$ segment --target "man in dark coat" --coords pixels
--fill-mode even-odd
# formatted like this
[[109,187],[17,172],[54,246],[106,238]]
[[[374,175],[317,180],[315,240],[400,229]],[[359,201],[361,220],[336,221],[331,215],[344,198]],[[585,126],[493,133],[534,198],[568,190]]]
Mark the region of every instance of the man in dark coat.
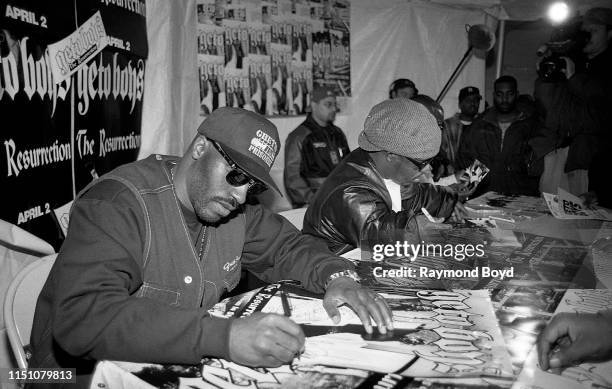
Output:
[[539,170],[532,150],[528,143],[539,131],[539,125],[535,117],[519,110],[517,106],[517,99],[518,95],[516,78],[510,76],[502,76],[494,82],[494,107],[488,110],[478,119],[473,123],[470,132],[462,139],[459,149],[457,168],[462,169],[467,168],[477,159],[489,168],[490,172],[480,184],[474,196],[490,191],[494,191],[507,194],[538,195]]

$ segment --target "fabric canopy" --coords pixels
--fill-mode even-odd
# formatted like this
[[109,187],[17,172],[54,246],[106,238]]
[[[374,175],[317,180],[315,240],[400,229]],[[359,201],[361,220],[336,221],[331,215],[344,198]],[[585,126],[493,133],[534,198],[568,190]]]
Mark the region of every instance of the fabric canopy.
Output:
[[[531,21],[546,17],[547,8],[556,0],[431,0],[429,1],[447,6],[459,7],[466,9],[480,9],[498,18],[521,21]],[[612,0],[564,0],[573,11],[582,14],[588,9],[594,7],[605,7],[612,8]]]

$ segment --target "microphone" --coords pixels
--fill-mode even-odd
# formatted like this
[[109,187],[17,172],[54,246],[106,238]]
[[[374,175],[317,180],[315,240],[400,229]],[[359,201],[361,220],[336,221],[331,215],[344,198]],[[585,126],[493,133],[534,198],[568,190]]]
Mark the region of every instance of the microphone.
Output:
[[456,76],[472,53],[474,49],[485,51],[489,51],[495,44],[495,36],[488,26],[481,24],[471,26],[466,24],[467,37],[469,45],[462,59],[453,72],[436,99],[436,102],[440,103]]
[[495,36],[489,27],[483,24],[476,24],[478,25],[468,26],[468,41],[471,46],[476,49],[485,51],[489,51],[495,44]]

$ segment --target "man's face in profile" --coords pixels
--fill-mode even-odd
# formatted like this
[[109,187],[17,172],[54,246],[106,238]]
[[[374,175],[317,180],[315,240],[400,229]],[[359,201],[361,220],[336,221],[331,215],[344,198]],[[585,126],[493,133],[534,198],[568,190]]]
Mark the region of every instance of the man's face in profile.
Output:
[[195,213],[202,220],[209,223],[214,223],[229,215],[245,202],[248,189],[248,185],[244,185],[239,187],[235,187],[229,184],[226,179],[227,174],[233,169],[230,166],[220,153],[211,146],[206,153],[199,158],[189,169],[187,181],[187,191]]
[[587,56],[588,58],[592,58],[596,56],[604,51],[608,48],[609,42],[612,37],[612,30],[608,30],[606,26],[601,24],[596,24],[588,22],[584,22],[582,26],[582,30],[590,34],[590,38],[583,50],[583,51]]
[[337,111],[338,111],[337,107],[336,96],[329,96],[322,99],[317,102],[312,102],[312,113],[319,121],[324,123],[329,124],[333,123],[335,119]]

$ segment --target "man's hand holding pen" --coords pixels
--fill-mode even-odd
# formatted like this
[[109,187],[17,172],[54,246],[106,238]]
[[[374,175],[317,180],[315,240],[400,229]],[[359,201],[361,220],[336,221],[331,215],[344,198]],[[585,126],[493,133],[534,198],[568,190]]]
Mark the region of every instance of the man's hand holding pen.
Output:
[[[257,312],[249,316],[233,320],[229,330],[229,356],[232,361],[248,366],[275,367],[291,362],[295,357],[299,357],[304,351],[305,337],[302,328],[291,319],[292,306],[285,291],[279,291],[284,315]],[[393,330],[392,314],[384,298],[380,295],[362,286],[353,279],[346,277],[338,277],[328,283],[323,301],[323,306],[335,325],[340,322],[340,314],[339,307],[345,304],[352,308],[363,323],[365,331],[369,334],[373,334],[372,318],[376,324],[378,330],[382,335]]]

